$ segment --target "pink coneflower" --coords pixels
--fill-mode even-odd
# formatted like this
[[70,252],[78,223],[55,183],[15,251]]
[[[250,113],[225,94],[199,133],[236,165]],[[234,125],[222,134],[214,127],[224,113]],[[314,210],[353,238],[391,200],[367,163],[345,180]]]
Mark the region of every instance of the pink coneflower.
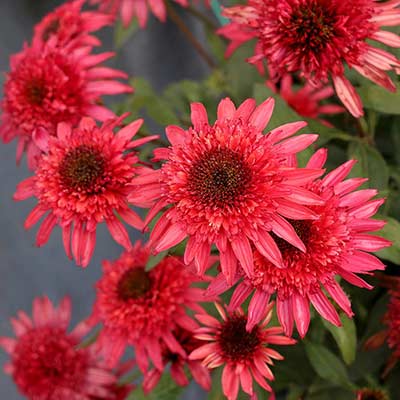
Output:
[[116,242],[128,249],[132,246],[128,234],[120,219],[138,229],[143,229],[143,224],[138,215],[129,208],[129,204],[144,205],[127,201],[127,196],[131,190],[130,183],[135,175],[146,172],[147,168],[134,166],[138,161],[136,154],[130,150],[154,138],[154,136],[132,141],[143,121],[137,120],[126,126],[114,134],[113,129],[121,124],[122,118],[108,121],[99,128],[91,118],[82,118],[78,128],[73,129],[67,123],[59,123],[57,130],[57,137],[38,137],[36,143],[44,153],[39,160],[35,175],[18,184],[14,199],[19,201],[36,196],[38,203],[25,220],[25,229],[30,228],[46,215],[37,234],[36,243],[39,247],[46,243],[53,229],[57,224],[62,227],[64,247],[68,257],[74,257],[78,265],[87,266],[90,260],[95,246],[97,224],[106,222],[109,232]]
[[319,104],[320,101],[327,99],[333,95],[335,90],[330,86],[316,87],[307,81],[304,86],[294,92],[293,87],[293,80],[291,74],[285,74],[280,81],[279,90],[272,81],[267,81],[267,86],[279,94],[286,102],[293,109],[300,115],[307,118],[313,118],[327,126],[332,127],[332,124],[325,120],[320,118],[320,114],[332,115],[344,112],[346,110],[342,107],[334,104]]
[[[191,360],[187,357],[190,353],[202,344],[202,342],[194,337],[194,333],[178,327],[176,331],[174,331],[174,336],[185,351],[184,355],[179,353],[173,352],[164,344],[162,344],[162,357],[164,365],[166,366],[170,363],[170,372],[173,379],[178,386],[187,386],[190,382],[185,372],[185,367],[187,366],[194,380],[204,389],[209,391],[211,387],[211,378],[209,369],[202,365],[200,361],[196,360]],[[158,383],[163,373],[163,371],[156,368],[153,368],[144,375],[143,388],[145,394],[151,392]]]
[[356,391],[356,396],[357,396],[355,400],[389,400],[389,396],[388,396],[387,392],[381,389],[365,388],[363,388]]
[[400,24],[400,12],[398,1],[379,2],[375,0],[356,0],[350,1],[334,0],[249,0],[247,5],[231,7],[225,10],[225,15],[232,19],[232,23],[220,29],[219,33],[233,41],[228,50],[228,54],[244,42],[252,38],[257,39],[255,56],[249,60],[261,67],[262,61],[266,60],[270,68],[280,75],[290,72],[298,73],[312,83],[321,84],[331,78],[338,96],[349,111],[356,117],[363,116],[362,103],[354,88],[345,76],[345,63],[367,78],[391,91],[396,91],[395,85],[386,72],[393,69],[399,70],[400,62],[395,56],[370,44],[369,39],[380,42],[392,47],[400,47],[400,37],[392,32],[381,30],[381,26],[396,26]]
[[[157,18],[162,22],[166,22],[167,12],[165,2],[164,0],[90,0],[90,4],[98,4],[101,11],[108,12],[112,15],[120,15],[124,26],[127,27],[135,16],[138,20],[139,24],[143,29],[146,26],[148,18],[148,12],[149,8],[156,18]],[[188,0],[173,0],[184,7],[188,5]]]
[[95,351],[90,347],[83,348],[78,346],[89,331],[89,325],[84,321],[77,325],[71,333],[67,332],[71,314],[71,304],[69,298],[64,298],[58,307],[54,307],[47,297],[34,299],[32,318],[23,311],[18,312],[18,317],[10,319],[17,338],[0,337],[0,345],[10,356],[10,360],[5,367],[6,374],[11,375],[21,394],[32,400],[69,400],[73,399],[90,400],[100,399],[111,400],[120,400],[124,397],[116,397],[113,388],[118,380],[111,370],[105,367]]
[[4,98],[2,102],[2,110],[0,130],[0,136],[5,143],[18,138],[17,161],[19,161],[24,151],[27,150],[28,164],[32,170],[36,165],[36,158],[40,151],[31,138],[42,135],[42,131],[46,131],[50,136],[56,135],[56,127],[59,122],[65,122],[76,125],[82,117],[89,116],[101,121],[115,117],[114,113],[101,104],[101,96],[128,92],[132,92],[132,88],[113,79],[118,78],[127,78],[126,74],[120,71],[97,65],[112,57],[114,53],[91,54],[91,47],[83,47],[73,50],[57,47],[54,42],[44,46],[34,46],[26,49],[11,58],[11,71],[7,76],[4,88]]
[[222,319],[222,323],[208,314],[199,314],[195,317],[206,327],[198,328],[195,332],[195,338],[208,342],[195,350],[190,354],[189,359],[202,361],[204,365],[211,369],[224,365],[222,376],[222,386],[224,395],[230,400],[236,400],[240,385],[244,392],[253,396],[253,379],[264,389],[271,393],[272,389],[265,379],[273,380],[274,376],[268,365],[272,365],[274,360],[283,360],[283,356],[268,346],[272,345],[289,345],[294,344],[295,340],[281,335],[283,331],[281,327],[267,327],[272,317],[272,302],[265,311],[265,317],[261,324],[254,326],[250,331],[246,330],[247,318],[240,309],[232,313],[227,313],[220,305],[216,304],[217,309]]
[[164,366],[162,351],[164,344],[172,352],[185,357],[185,351],[175,335],[175,330],[179,327],[192,331],[197,325],[186,313],[186,307],[196,310],[202,310],[196,303],[204,300],[202,289],[190,287],[195,278],[183,264],[181,258],[169,255],[148,272],[144,269],[149,256],[149,250],[138,241],[131,250],[123,253],[119,259],[112,263],[107,261],[103,262],[103,276],[97,284],[97,296],[93,315],[94,321],[103,323],[103,327],[98,340],[109,365],[113,366],[119,359],[128,345],[134,346],[138,366],[144,373],[147,369],[149,357],[157,369],[163,370]]
[[[335,325],[340,326],[340,320],[337,312],[327,296],[334,300],[349,317],[353,315],[350,301],[334,277],[339,276],[353,285],[366,288],[372,287],[356,274],[371,274],[371,271],[384,269],[384,265],[374,256],[368,253],[389,246],[390,242],[378,236],[369,235],[368,232],[376,231],[382,228],[385,222],[371,218],[385,199],[370,200],[378,193],[373,189],[356,190],[366,179],[354,178],[344,180],[355,163],[351,160],[340,166],[321,179],[309,185],[310,189],[327,201],[324,205],[311,207],[319,218],[312,220],[301,220],[291,221],[298,235],[306,247],[306,252],[301,252],[289,243],[277,238],[275,240],[282,253],[284,263],[286,268],[278,269],[257,250],[254,255],[254,275],[250,278],[246,277],[239,283],[232,296],[230,308],[235,309],[253,293],[248,309],[249,317],[247,328],[251,329],[262,317],[271,295],[276,294],[277,314],[286,335],[291,335],[295,321],[300,336],[304,337],[308,330],[310,319],[310,302],[320,315]],[[320,149],[309,161],[308,168],[322,168],[326,159],[326,149]],[[221,274],[209,287],[209,293],[218,294],[228,289],[228,285]]]
[[111,25],[113,21],[113,16],[93,11],[82,11],[82,7],[86,0],[74,0],[63,4],[47,15],[35,26],[33,41],[34,45],[45,45],[50,39],[56,42],[58,46],[96,46],[102,44],[97,38],[90,34],[108,25]]
[[156,200],[147,217],[147,222],[166,206],[170,206],[159,219],[151,233],[150,242],[155,251],[159,252],[170,248],[188,237],[184,258],[187,265],[193,260],[199,273],[204,274],[212,244],[216,244],[220,254],[222,270],[228,281],[232,281],[239,261],[248,275],[252,276],[253,266],[252,245],[279,267],[282,263],[281,255],[269,231],[288,241],[304,251],[304,246],[293,228],[286,219],[312,219],[316,215],[305,206],[322,203],[320,197],[303,188],[304,184],[323,173],[321,169],[300,169],[287,166],[295,154],[307,147],[317,139],[317,135],[306,134],[287,139],[307,124],[302,122],[291,123],[278,127],[266,135],[262,133],[273,112],[274,102],[272,97],[256,108],[254,99],[247,99],[237,110],[230,99],[226,98],[219,103],[218,118],[214,125],[209,124],[206,110],[201,103],[191,104],[191,117],[193,126],[186,131],[176,126],[166,127],[166,133],[172,147],[155,149],[155,159],[166,160],[162,168],[134,181],[138,188],[133,197],[142,201]]

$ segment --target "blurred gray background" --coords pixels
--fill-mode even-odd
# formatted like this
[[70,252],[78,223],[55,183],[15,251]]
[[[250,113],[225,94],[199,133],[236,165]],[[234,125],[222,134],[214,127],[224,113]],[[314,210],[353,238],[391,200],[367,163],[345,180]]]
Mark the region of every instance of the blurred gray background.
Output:
[[[21,309],[30,313],[32,301],[36,296],[47,294],[52,300],[57,302],[65,295],[70,295],[73,303],[73,325],[90,313],[94,295],[93,285],[101,275],[101,259],[116,259],[122,250],[111,238],[102,225],[98,230],[97,245],[92,262],[86,270],[82,270],[67,258],[63,250],[60,231],[56,228],[49,242],[42,249],[34,246],[36,228],[25,232],[23,225],[25,218],[35,204],[34,200],[17,203],[11,200],[17,183],[31,175],[23,162],[19,168],[15,164],[15,143],[5,145],[0,142],[0,325],[0,336],[9,336],[13,334],[8,319]],[[208,72],[208,68],[172,23],[162,24],[152,16],[146,29],[139,32],[126,44],[118,56],[117,66],[133,76],[146,77],[158,91],[162,90],[168,83],[186,78],[191,79],[201,78]],[[24,41],[30,41],[33,26],[47,13],[64,2],[60,0],[0,0],[0,93],[1,97],[4,75],[8,71],[9,55],[20,51]],[[0,372],[0,400],[18,400],[23,399],[10,378]],[[101,34],[106,51],[112,49],[112,29],[105,29]],[[202,40],[202,30],[200,24],[183,14],[192,31]],[[194,384],[185,395],[185,399],[200,399],[204,397]],[[0,363],[1,369],[7,359],[6,354],[0,350]],[[132,230],[132,239],[137,234]]]

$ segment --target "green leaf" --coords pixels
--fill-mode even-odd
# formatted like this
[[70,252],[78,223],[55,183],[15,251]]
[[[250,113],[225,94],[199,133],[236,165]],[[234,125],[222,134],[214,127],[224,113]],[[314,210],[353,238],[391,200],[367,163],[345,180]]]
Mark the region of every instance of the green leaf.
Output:
[[123,47],[126,42],[137,32],[139,27],[138,21],[135,17],[128,27],[124,27],[122,22],[120,18],[115,25],[114,36],[114,41],[115,47],[117,50]]
[[341,317],[342,327],[338,327],[331,324],[327,321],[323,319],[323,323],[325,327],[332,335],[337,344],[340,351],[343,359],[347,365],[351,364],[355,361],[357,346],[357,338],[356,327],[353,319],[348,318],[346,315],[342,314]]
[[310,342],[306,342],[305,345],[306,354],[315,372],[322,378],[328,381],[350,389],[354,388],[354,384],[349,379],[345,366],[332,352],[321,345],[314,344]]
[[396,264],[400,264],[400,223],[396,219],[386,216],[378,215],[375,217],[383,219],[388,222],[381,230],[374,233],[375,235],[383,237],[389,240],[393,243],[391,247],[386,248],[375,253],[379,257],[392,262]]
[[383,157],[377,149],[363,142],[354,142],[350,144],[348,152],[350,158],[355,159],[359,162],[352,169],[350,176],[365,177],[369,179],[367,185],[371,188],[375,188],[379,190],[384,190],[388,188],[389,172],[388,165]]
[[372,85],[366,85],[361,87],[358,91],[363,103],[364,107],[367,108],[384,113],[391,114],[400,114],[400,85],[398,84],[396,85],[397,89],[395,93],[390,92],[387,90],[379,86],[371,84]]
[[162,261],[168,254],[168,250],[160,252],[156,255],[155,256],[151,255],[148,260],[145,267],[145,271],[149,271]]

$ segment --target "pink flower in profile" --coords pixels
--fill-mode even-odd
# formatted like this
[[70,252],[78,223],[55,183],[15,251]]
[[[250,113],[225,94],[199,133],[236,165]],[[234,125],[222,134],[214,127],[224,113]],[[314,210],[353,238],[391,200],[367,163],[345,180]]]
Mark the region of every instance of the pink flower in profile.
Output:
[[[276,242],[281,251],[286,268],[278,269],[257,250],[254,255],[254,273],[251,278],[245,277],[237,286],[232,296],[229,309],[234,309],[241,304],[253,293],[248,309],[249,315],[247,328],[250,329],[261,320],[271,296],[276,293],[277,316],[287,335],[292,335],[294,322],[301,337],[306,335],[310,321],[310,302],[321,316],[335,325],[340,326],[340,319],[335,308],[327,298],[327,293],[350,318],[353,314],[350,301],[335,278],[339,276],[346,281],[358,287],[373,288],[356,274],[369,274],[376,270],[383,270],[384,266],[379,259],[368,253],[379,250],[390,245],[390,241],[368,233],[382,228],[386,222],[371,218],[384,202],[382,198],[371,200],[378,192],[372,188],[355,191],[367,179],[353,178],[345,180],[355,162],[350,160],[329,173],[323,178],[309,185],[310,189],[326,201],[324,205],[311,207],[319,218],[312,220],[303,220],[291,221],[298,235],[306,246],[306,252],[301,252],[290,244],[276,237]],[[324,148],[314,153],[307,166],[311,168],[320,168],[324,165],[327,154]],[[221,273],[209,287],[209,293],[215,295],[223,292],[229,288]],[[237,275],[236,282],[241,278]]]
[[131,250],[123,253],[119,259],[112,263],[108,261],[103,262],[103,277],[96,283],[97,295],[94,307],[93,320],[103,324],[98,342],[109,365],[113,366],[121,357],[127,346],[134,346],[136,358],[139,368],[144,372],[148,369],[149,358],[158,370],[162,371],[164,367],[163,354],[165,347],[172,353],[185,357],[186,353],[176,332],[179,327],[191,331],[198,326],[186,313],[187,308],[198,311],[203,309],[196,303],[204,300],[202,289],[190,287],[196,279],[183,264],[181,257],[169,256],[160,261],[151,271],[146,271],[145,267],[149,257],[149,249],[138,241]]
[[[174,334],[178,342],[185,351],[185,355],[173,352],[164,344],[162,344],[162,358],[165,366],[169,363],[171,364],[170,369],[171,376],[177,385],[182,386],[187,386],[190,382],[185,372],[185,367],[187,366],[194,380],[204,389],[209,391],[211,387],[211,378],[209,370],[197,360],[189,360],[188,355],[199,346],[202,342],[194,337],[194,333],[179,327],[178,327]],[[147,371],[144,377],[143,386],[144,393],[147,394],[152,391],[159,381],[162,375],[164,370],[160,370],[156,368],[152,368],[151,370]]]
[[[36,196],[38,203],[25,220],[25,229],[30,228],[46,215],[37,233],[36,244],[42,247],[47,241],[56,224],[61,226],[65,251],[70,258],[74,257],[78,265],[87,266],[95,249],[96,229],[99,223],[106,222],[109,232],[116,242],[128,249],[132,246],[129,237],[121,220],[140,230],[144,227],[141,219],[128,205],[137,203],[128,202],[127,197],[132,189],[130,185],[133,177],[146,171],[146,167],[134,167],[139,160],[135,153],[130,150],[155,138],[154,136],[132,141],[144,120],[137,120],[126,126],[114,134],[112,130],[121,124],[124,116],[119,119],[111,120],[98,127],[92,118],[83,118],[76,129],[65,123],[59,123],[57,130],[57,137],[38,137],[36,143],[44,153],[39,160],[35,175],[20,183],[14,196],[15,200],[19,201]],[[139,206],[146,206],[140,202]]]
[[306,206],[324,203],[320,197],[303,188],[303,185],[322,174],[322,169],[301,169],[288,166],[291,159],[300,151],[306,148],[317,139],[317,135],[305,134],[289,138],[307,124],[302,122],[289,123],[276,128],[266,135],[262,133],[273,112],[274,102],[272,97],[256,108],[254,99],[248,99],[236,109],[231,100],[226,98],[218,105],[218,118],[214,125],[209,124],[206,110],[201,103],[191,104],[191,117],[193,126],[186,131],[177,126],[166,127],[166,133],[172,147],[155,149],[155,160],[166,160],[161,169],[134,180],[137,189],[132,198],[142,201],[157,201],[149,213],[145,222],[149,222],[158,212],[168,207],[155,225],[150,237],[150,244],[157,253],[170,248],[189,237],[184,256],[185,264],[194,262],[198,272],[203,275],[207,265],[211,247],[214,243],[219,250],[222,270],[228,281],[232,281],[236,272],[238,260],[248,276],[253,275],[253,257],[252,246],[254,246],[277,266],[282,266],[281,254],[272,237],[270,231],[283,238],[304,251],[304,245],[287,219],[313,219],[316,215]]
[[363,113],[361,99],[350,82],[345,76],[345,64],[359,73],[377,84],[391,91],[395,91],[396,87],[387,74],[389,70],[400,71],[400,62],[393,54],[369,44],[370,39],[395,48],[400,47],[400,37],[392,32],[382,30],[381,26],[398,26],[400,22],[400,11],[398,1],[358,0],[348,1],[336,0],[248,0],[247,4],[225,9],[225,15],[233,21],[218,31],[232,42],[227,51],[228,55],[245,41],[253,38],[257,40],[255,55],[249,61],[256,64],[261,71],[263,60],[267,61],[268,67],[281,76],[287,73],[298,73],[311,83],[320,84],[327,82],[328,78],[332,80],[337,94],[350,113],[356,117],[361,117]]
[[111,25],[114,20],[112,16],[94,11],[83,11],[82,8],[86,0],[75,0],[63,4],[47,15],[34,27],[34,36],[32,41],[35,46],[45,45],[50,40],[55,41],[58,46],[96,46],[102,44],[97,38],[90,34],[108,25]]
[[332,127],[332,124],[325,120],[320,118],[320,114],[332,115],[342,113],[346,110],[342,107],[334,104],[319,104],[320,101],[329,98],[335,93],[332,86],[316,87],[309,82],[306,82],[304,86],[296,91],[293,90],[293,80],[291,74],[285,74],[281,79],[279,83],[279,91],[275,84],[271,81],[267,81],[267,86],[280,95],[286,102],[293,109],[300,115],[307,118],[313,118],[327,126]]
[[43,136],[43,130],[50,136],[55,136],[57,124],[61,121],[76,125],[82,117],[89,116],[97,120],[102,121],[115,117],[114,113],[101,104],[101,96],[132,92],[132,87],[114,80],[117,78],[127,78],[126,74],[120,71],[97,65],[112,57],[114,53],[91,54],[91,47],[81,47],[73,50],[59,47],[53,42],[49,42],[44,48],[37,45],[26,49],[11,58],[11,72],[7,75],[4,87],[4,97],[1,104],[2,111],[0,129],[0,136],[5,143],[18,138],[17,157],[17,162],[21,159],[23,152],[27,150],[28,164],[32,170],[36,165],[36,159],[40,151],[32,139],[36,136]]
[[196,318],[205,326],[195,330],[195,337],[207,343],[197,348],[190,354],[189,359],[202,361],[204,365],[211,369],[224,365],[222,376],[222,386],[224,395],[230,400],[235,400],[238,395],[240,385],[244,392],[251,396],[256,395],[253,391],[253,379],[266,390],[272,393],[272,389],[266,380],[275,379],[269,366],[273,364],[273,360],[280,360],[284,359],[279,353],[270,347],[270,345],[290,345],[296,343],[294,339],[283,336],[281,327],[266,327],[271,322],[273,302],[265,310],[264,319],[259,325],[255,325],[250,331],[246,330],[247,317],[240,309],[228,314],[219,304],[215,304],[222,320],[221,322],[207,314],[197,314]]
[[58,307],[54,307],[47,297],[34,299],[32,318],[23,311],[19,311],[18,317],[11,319],[16,338],[0,337],[0,345],[10,356],[10,360],[5,367],[6,374],[11,375],[21,394],[31,400],[69,400],[73,399],[88,400],[121,400],[125,397],[115,396],[116,377],[110,369],[106,367],[92,347],[78,347],[90,329],[88,323],[84,321],[80,323],[69,334],[67,331],[71,315],[71,303],[68,298],[64,298]]
[[[113,15],[120,15],[124,26],[127,27],[135,16],[138,20],[139,24],[143,29],[146,26],[148,18],[148,9],[155,15],[154,16],[162,22],[166,22],[167,14],[165,0],[90,0],[90,4],[98,4],[101,11],[107,12]],[[188,0],[173,0],[184,7],[188,5]]]

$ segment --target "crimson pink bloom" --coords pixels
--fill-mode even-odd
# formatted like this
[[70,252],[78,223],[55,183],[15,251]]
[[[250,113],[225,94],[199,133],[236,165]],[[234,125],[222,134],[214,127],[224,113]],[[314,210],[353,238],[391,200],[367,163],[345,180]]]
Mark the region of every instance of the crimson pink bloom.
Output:
[[214,125],[209,124],[206,110],[201,103],[192,103],[191,116],[193,126],[186,131],[177,126],[166,127],[166,135],[173,146],[154,150],[156,160],[166,160],[161,169],[133,180],[138,187],[132,198],[142,201],[157,201],[147,216],[146,222],[150,221],[158,212],[169,206],[155,225],[150,237],[150,244],[157,253],[170,248],[189,237],[184,256],[186,265],[193,261],[199,273],[204,274],[212,244],[215,243],[219,251],[222,270],[228,281],[232,281],[239,260],[247,275],[251,276],[253,272],[253,245],[276,265],[281,267],[282,261],[280,252],[269,232],[271,231],[304,251],[304,246],[293,228],[286,219],[312,219],[317,215],[305,206],[323,203],[321,198],[301,186],[322,174],[322,169],[301,169],[288,166],[289,160],[316,140],[318,135],[305,134],[288,138],[307,124],[302,122],[291,123],[278,127],[266,135],[262,133],[273,112],[274,102],[271,97],[256,108],[254,99],[247,99],[237,110],[230,99],[226,98],[219,103],[218,118]]
[[127,345],[135,347],[136,360],[140,369],[144,372],[148,369],[148,357],[152,361],[155,367],[161,371],[164,367],[163,350],[166,346],[170,352],[186,357],[186,353],[175,332],[178,327],[191,331],[198,326],[186,313],[186,307],[195,310],[202,310],[196,303],[204,300],[202,289],[190,287],[195,278],[183,264],[179,257],[169,256],[165,258],[149,271],[144,270],[149,256],[149,250],[138,241],[132,249],[122,254],[120,258],[112,263],[107,261],[103,262],[103,278],[96,284],[97,294],[93,317],[95,322],[101,322],[103,326],[98,341],[109,365],[113,366],[120,359]]
[[50,39],[57,42],[58,46],[96,46],[102,44],[97,38],[90,34],[108,25],[111,25],[114,19],[111,15],[101,13],[93,11],[83,11],[82,7],[86,0],[75,0],[66,3],[57,8],[42,19],[34,28],[34,36],[33,41],[34,45],[45,45]]
[[32,139],[37,135],[42,136],[44,130],[51,136],[56,135],[56,127],[59,122],[65,122],[76,125],[82,117],[89,116],[97,120],[102,121],[115,117],[114,113],[101,104],[101,96],[128,92],[132,92],[132,87],[114,80],[116,78],[127,78],[126,74],[120,71],[97,65],[113,56],[114,53],[91,54],[91,47],[81,47],[73,50],[57,47],[55,43],[51,41],[44,47],[37,45],[26,49],[11,58],[11,71],[7,76],[4,88],[4,98],[2,102],[2,110],[0,130],[0,136],[5,143],[18,138],[17,157],[18,162],[26,149],[28,157],[28,164],[32,170],[36,165],[36,159],[40,151]]
[[[145,27],[148,19],[148,9],[162,22],[166,22],[167,12],[165,2],[164,0],[90,0],[90,4],[98,4],[101,11],[108,12],[112,15],[120,15],[124,26],[127,27],[135,16],[137,17],[140,27]],[[188,5],[188,0],[173,0],[184,7]]]
[[298,73],[312,83],[320,84],[326,82],[331,77],[337,94],[350,113],[356,117],[363,116],[361,99],[345,75],[345,64],[367,78],[391,91],[395,91],[396,87],[386,72],[393,69],[399,71],[400,61],[393,55],[368,43],[370,39],[396,48],[400,47],[400,37],[392,32],[381,30],[381,26],[398,26],[400,22],[399,2],[395,0],[383,2],[376,0],[356,0],[350,1],[333,0],[248,0],[247,5],[234,6],[225,10],[225,14],[233,21],[218,32],[232,41],[227,51],[228,55],[237,47],[249,39],[257,38],[255,56],[249,60],[262,69],[262,60],[266,60],[270,69],[281,75],[290,72]]
[[[185,351],[185,355],[171,351],[165,344],[162,344],[162,358],[165,366],[169,363],[171,363],[170,370],[171,376],[178,386],[187,386],[190,382],[185,373],[185,366],[187,366],[192,376],[197,383],[206,390],[209,391],[211,387],[211,379],[209,370],[197,360],[192,360],[188,359],[188,355],[201,344],[200,340],[195,338],[193,333],[182,328],[178,327],[174,334],[175,338]],[[153,368],[144,375],[143,388],[145,394],[149,393],[158,383],[162,375],[163,371],[156,368]]]
[[0,345],[10,356],[10,362],[6,364],[5,369],[6,373],[11,375],[20,392],[30,400],[70,400],[74,399],[87,400],[121,400],[125,397],[118,397],[115,390],[117,379],[111,370],[107,368],[92,347],[77,347],[81,344],[83,337],[90,331],[89,324],[84,321],[77,325],[73,331],[69,333],[67,331],[71,315],[71,303],[68,298],[64,298],[58,307],[54,307],[47,297],[34,299],[32,318],[27,315],[24,311],[20,311],[17,318],[10,319],[17,338],[0,337]]
[[[276,294],[277,316],[287,336],[292,334],[294,321],[301,338],[307,333],[310,321],[310,302],[320,315],[338,327],[341,323],[337,311],[328,299],[326,292],[350,318],[353,314],[350,301],[335,278],[339,276],[353,285],[371,289],[370,285],[360,278],[357,274],[369,274],[375,270],[383,270],[384,266],[379,259],[368,253],[389,246],[390,242],[380,237],[368,234],[368,232],[380,230],[386,222],[371,218],[383,203],[383,198],[371,200],[377,193],[375,189],[354,190],[367,180],[358,178],[343,180],[349,173],[355,161],[350,160],[320,179],[309,185],[309,189],[323,198],[326,204],[311,207],[320,218],[312,220],[303,220],[291,221],[297,233],[307,248],[307,252],[301,252],[289,243],[276,237],[276,241],[282,253],[286,269],[278,269],[257,250],[254,255],[254,273],[251,278],[245,277],[236,288],[231,298],[230,309],[234,309],[241,304],[254,292],[248,308],[249,316],[247,328],[250,329],[261,320],[271,295]],[[324,148],[314,154],[306,167],[312,168],[320,168],[325,164],[327,153]],[[215,295],[227,290],[228,286],[222,274],[211,283],[209,293]]]
[[259,324],[254,326],[250,331],[246,330],[247,318],[240,309],[232,313],[226,313],[220,305],[216,304],[217,309],[222,319],[222,323],[208,314],[199,314],[195,316],[205,327],[198,328],[195,332],[195,337],[208,343],[197,348],[188,357],[193,360],[202,360],[203,364],[211,369],[224,365],[222,376],[222,386],[224,395],[230,400],[236,400],[240,385],[244,392],[256,398],[253,388],[253,379],[264,389],[271,392],[272,390],[266,379],[273,381],[274,377],[268,365],[272,365],[274,360],[282,360],[283,356],[268,346],[272,345],[289,345],[294,344],[295,340],[281,335],[283,330],[281,327],[267,327],[272,317],[273,302],[265,309],[264,320]]
[[[131,244],[128,234],[120,219],[139,230],[143,228],[143,223],[137,214],[129,208],[129,204],[137,204],[128,201],[127,196],[132,189],[130,185],[132,178],[147,168],[134,166],[139,160],[134,151],[128,151],[157,137],[153,136],[132,141],[143,121],[137,120],[126,126],[114,134],[113,129],[119,125],[124,118],[108,121],[99,128],[91,118],[82,118],[78,128],[72,129],[69,124],[59,123],[57,130],[57,137],[48,138],[44,135],[37,138],[36,143],[44,153],[39,160],[35,175],[18,184],[14,199],[20,201],[33,196],[37,198],[38,202],[25,221],[25,228],[29,229],[47,214],[38,231],[36,241],[39,247],[47,242],[54,226],[61,225],[65,250],[69,258],[74,257],[78,265],[87,266],[91,258],[95,245],[97,223],[106,222],[109,232],[116,242],[129,249]],[[138,206],[146,206],[139,202]]]
[[280,81],[279,90],[272,81],[267,81],[267,86],[279,94],[285,100],[287,104],[303,117],[316,119],[323,124],[330,127],[332,126],[329,122],[319,117],[322,114],[331,115],[341,113],[345,111],[343,107],[333,104],[326,104],[320,105],[319,102],[328,98],[334,94],[334,89],[330,86],[316,87],[307,81],[304,86],[296,91],[293,91],[293,80],[291,74],[285,74]]

